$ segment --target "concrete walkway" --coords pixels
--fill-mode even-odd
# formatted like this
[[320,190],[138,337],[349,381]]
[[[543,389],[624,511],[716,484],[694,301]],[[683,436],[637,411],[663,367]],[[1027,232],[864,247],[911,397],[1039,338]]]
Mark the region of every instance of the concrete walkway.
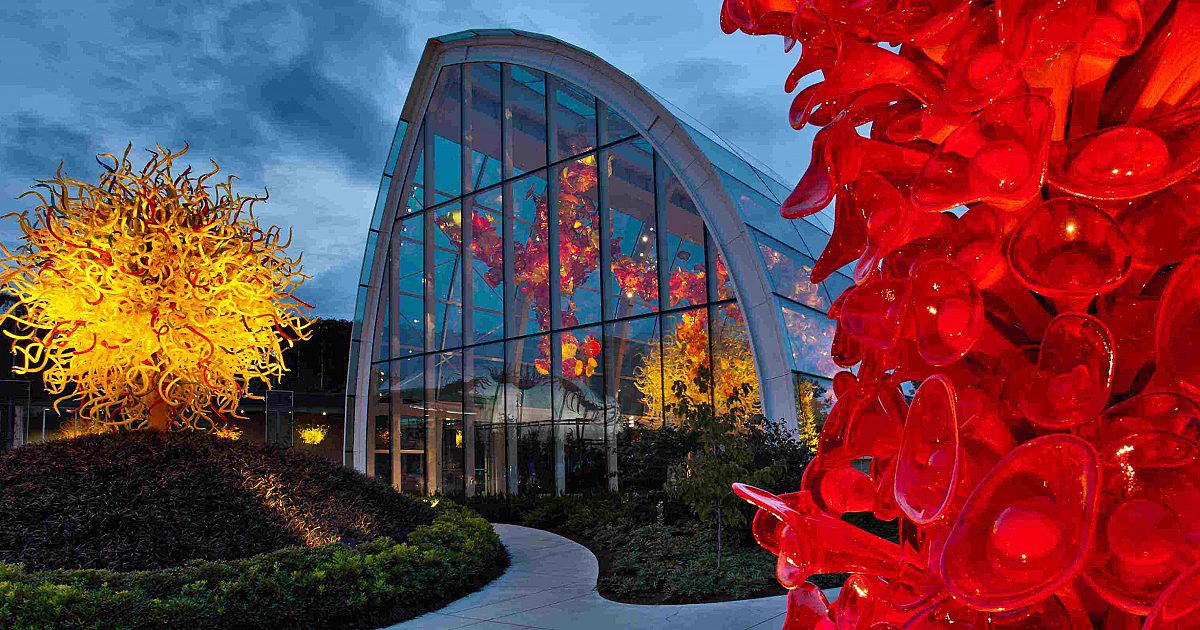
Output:
[[[497,630],[517,628],[532,628],[548,630],[637,629],[724,630],[773,630],[781,627],[785,610],[785,596],[706,604],[676,605],[635,605],[608,601],[597,594],[598,560],[586,547],[552,533],[520,526],[497,524],[495,528],[510,553],[511,565],[503,575],[480,591],[456,601],[442,609],[394,626],[387,630],[416,630],[469,628],[473,630]],[[836,592],[828,592],[832,600]]]

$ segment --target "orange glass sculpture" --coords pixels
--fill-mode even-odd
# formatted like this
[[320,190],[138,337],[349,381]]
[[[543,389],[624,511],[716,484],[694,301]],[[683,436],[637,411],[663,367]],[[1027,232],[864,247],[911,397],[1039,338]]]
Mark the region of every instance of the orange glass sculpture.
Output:
[[262,227],[252,206],[267,199],[237,194],[231,177],[217,181],[218,167],[197,175],[190,168],[178,169],[187,149],[176,152],[157,147],[142,167],[133,166],[129,148],[119,157],[104,153],[99,185],[70,178],[61,171],[29,193],[41,203],[34,210],[15,213],[24,244],[0,257],[0,287],[15,303],[0,318],[14,321],[14,371],[19,374],[41,372],[48,393],[78,404],[77,417],[106,428],[196,429],[235,437],[228,420],[240,417],[241,400],[259,398],[248,389],[256,381],[268,388],[284,374],[283,349],[310,336],[311,307],[295,296],[304,279],[299,257],[287,254],[292,238],[277,227]]
[[[1200,628],[1200,211],[1200,2],[1171,0],[724,0],[722,30],[784,37],[787,50],[799,43],[800,56],[784,87],[798,91],[788,116],[794,129],[817,124],[810,165],[780,209],[784,218],[802,218],[832,206],[834,233],[812,269],[814,283],[853,263],[854,285],[835,301],[828,316],[837,322],[830,359],[846,370],[834,378],[835,402],[799,491],[778,496],[740,484],[733,491],[761,509],[753,524],[757,541],[779,557],[777,577],[790,590],[785,628]],[[855,529],[837,517],[864,510],[883,520],[898,519],[897,545]],[[806,581],[813,573],[852,572],[839,599],[831,605]],[[901,387],[917,387],[910,401]]]

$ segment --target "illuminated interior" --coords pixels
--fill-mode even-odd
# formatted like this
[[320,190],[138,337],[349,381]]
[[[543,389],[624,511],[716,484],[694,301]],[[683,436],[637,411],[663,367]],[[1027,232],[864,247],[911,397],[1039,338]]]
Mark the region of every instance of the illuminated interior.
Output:
[[[798,403],[822,406],[834,368],[827,354],[833,327],[823,313],[850,281],[844,274],[816,286],[804,279],[828,237],[829,216],[794,222],[778,219],[778,206],[788,187],[666,103],[655,105],[688,132],[694,150],[719,177],[703,191],[688,186],[675,156],[626,114],[629,104],[597,97],[586,83],[512,59],[462,62],[452,53],[473,38],[523,42],[543,54],[547,46],[578,56],[586,52],[527,33],[474,31],[431,40],[405,110],[417,124],[401,121],[385,171],[365,253],[354,326],[347,393],[346,462],[411,494],[576,493],[619,488],[618,435],[628,427],[678,425],[673,409],[682,399],[728,411],[734,392],[747,392],[738,407],[795,424]],[[732,219],[754,242],[740,255],[731,247],[732,234],[715,231],[705,211],[719,194]],[[776,345],[784,377],[764,380],[766,345]],[[771,287],[760,296],[735,283],[750,270]],[[753,334],[756,325],[786,341],[767,344]],[[740,306],[745,299],[760,307],[749,313]]]

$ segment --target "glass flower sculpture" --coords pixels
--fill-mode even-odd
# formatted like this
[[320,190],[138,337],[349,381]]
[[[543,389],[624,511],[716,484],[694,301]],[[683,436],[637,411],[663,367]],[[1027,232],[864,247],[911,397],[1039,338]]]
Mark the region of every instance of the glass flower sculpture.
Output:
[[172,166],[188,149],[173,153],[160,147],[152,151],[144,167],[133,167],[127,148],[123,156],[101,155],[103,171],[98,185],[73,179],[61,172],[28,193],[41,202],[34,210],[17,213],[23,246],[0,257],[0,287],[15,303],[3,316],[18,324],[12,340],[16,373],[42,372],[47,392],[78,404],[77,417],[86,423],[129,428],[223,430],[243,398],[254,398],[247,387],[256,380],[268,387],[284,373],[283,346],[308,337],[310,307],[294,295],[305,278],[298,259],[285,254],[291,240],[277,227],[263,228],[253,214],[253,204],[266,199],[235,194],[231,179],[216,182],[217,168],[198,176]]
[[[791,92],[811,73],[821,78],[797,92],[789,114],[794,128],[817,124],[810,165],[780,210],[785,217],[805,217],[833,205],[834,235],[811,271],[814,283],[845,266],[856,281],[829,310],[837,325],[830,356],[843,369],[832,382],[836,399],[799,490],[778,496],[741,484],[733,490],[760,509],[753,524],[757,542],[778,556],[777,578],[789,591],[785,628],[1200,628],[1200,211],[1200,2],[1180,0],[725,0],[720,17],[723,31],[783,35],[786,49],[800,44],[799,60],[784,87]],[[874,537],[838,518],[851,510],[898,522],[897,543]],[[852,574],[832,606],[806,578],[835,571]],[[911,400],[900,392],[903,384],[919,385]]]

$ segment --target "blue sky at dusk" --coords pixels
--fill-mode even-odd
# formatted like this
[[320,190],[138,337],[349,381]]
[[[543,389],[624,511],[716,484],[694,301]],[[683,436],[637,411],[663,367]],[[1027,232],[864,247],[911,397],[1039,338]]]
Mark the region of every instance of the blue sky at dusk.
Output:
[[[191,145],[190,161],[200,167],[215,158],[225,172],[238,175],[244,193],[269,189],[271,200],[257,209],[263,222],[295,228],[294,247],[304,252],[305,271],[314,276],[302,292],[321,316],[350,317],[368,220],[394,128],[427,37],[473,28],[515,28],[549,34],[596,53],[794,181],[807,163],[810,135],[791,131],[785,119],[790,98],[781,87],[798,51],[784,55],[780,38],[722,34],[718,25],[719,0],[484,1],[308,2],[214,0],[207,2],[135,2],[93,0],[74,2],[3,3],[0,12],[0,180],[0,212],[30,207],[31,203],[14,199],[41,177],[51,176],[61,160],[70,175],[94,181],[100,171],[94,155],[134,147]],[[15,222],[0,225],[0,240],[15,245]]]

